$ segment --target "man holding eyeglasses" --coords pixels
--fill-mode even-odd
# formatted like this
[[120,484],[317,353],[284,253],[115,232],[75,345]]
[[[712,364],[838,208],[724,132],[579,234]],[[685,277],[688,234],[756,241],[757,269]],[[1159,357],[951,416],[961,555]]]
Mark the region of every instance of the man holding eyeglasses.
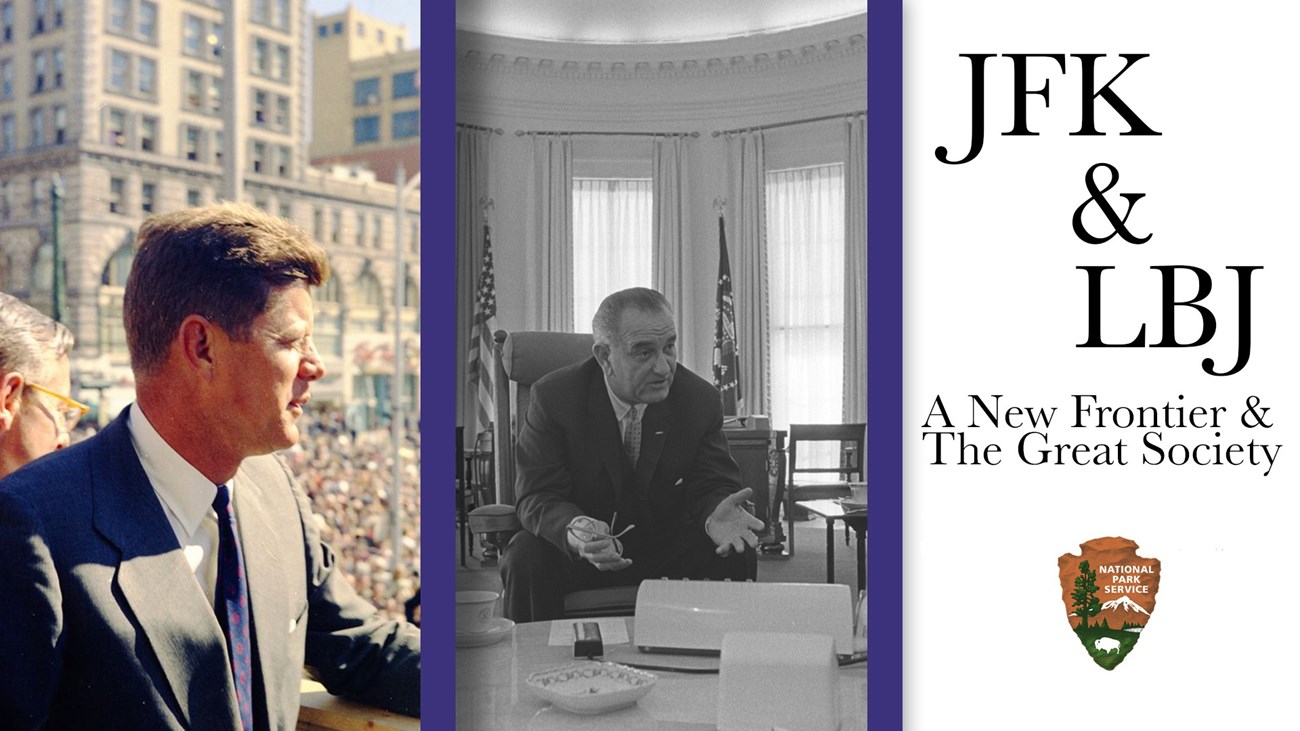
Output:
[[71,389],[69,353],[74,345],[73,335],[67,328],[9,294],[0,293],[0,479],[42,455],[68,446],[70,431],[89,408],[67,396]]

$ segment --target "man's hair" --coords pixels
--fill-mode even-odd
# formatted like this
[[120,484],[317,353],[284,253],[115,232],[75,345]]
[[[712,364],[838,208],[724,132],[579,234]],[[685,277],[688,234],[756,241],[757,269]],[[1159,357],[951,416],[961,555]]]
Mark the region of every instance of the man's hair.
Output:
[[608,346],[612,344],[618,333],[623,313],[631,309],[635,309],[647,313],[664,313],[673,316],[673,310],[671,305],[663,294],[655,290],[642,287],[635,287],[615,292],[607,296],[600,304],[593,318],[592,327],[594,342]]
[[237,341],[246,341],[251,334],[251,322],[263,312],[273,288],[301,281],[310,286],[320,286],[329,276],[327,255],[299,226],[246,204],[224,203],[152,216],[143,223],[137,236],[135,257],[124,289],[123,318],[132,367],[137,376],[153,374],[161,367],[183,320],[197,313],[218,325]]
[[74,337],[69,329],[11,295],[0,292],[0,375],[19,371],[29,380],[40,380],[48,374],[54,363],[70,353],[74,343]]

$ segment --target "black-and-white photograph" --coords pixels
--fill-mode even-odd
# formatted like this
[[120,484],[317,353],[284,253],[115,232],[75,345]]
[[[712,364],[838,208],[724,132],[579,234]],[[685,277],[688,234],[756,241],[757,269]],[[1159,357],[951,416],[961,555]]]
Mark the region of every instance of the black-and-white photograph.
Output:
[[570,0],[459,1],[456,19],[456,281],[457,569],[455,581],[456,717],[460,729],[717,727],[723,729],[857,729],[866,728],[866,362],[866,7],[862,0],[607,3]]

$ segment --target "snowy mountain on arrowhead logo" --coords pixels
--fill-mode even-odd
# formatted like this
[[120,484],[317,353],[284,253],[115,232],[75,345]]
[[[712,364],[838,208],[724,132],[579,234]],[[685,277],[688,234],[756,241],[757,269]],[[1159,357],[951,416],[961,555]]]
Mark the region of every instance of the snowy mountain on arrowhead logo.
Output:
[[1129,598],[1128,595],[1124,595],[1117,599],[1103,603],[1101,607],[1101,611],[1125,611],[1145,614],[1150,616],[1150,612]]

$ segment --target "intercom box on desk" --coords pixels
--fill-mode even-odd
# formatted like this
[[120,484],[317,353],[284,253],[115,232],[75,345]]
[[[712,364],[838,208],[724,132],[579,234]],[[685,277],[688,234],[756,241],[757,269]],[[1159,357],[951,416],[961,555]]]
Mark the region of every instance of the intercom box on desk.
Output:
[[723,423],[724,429],[731,430],[745,430],[770,431],[770,418],[766,415],[748,415],[746,416],[726,416]]
[[638,591],[635,615],[634,644],[645,652],[717,653],[721,651],[724,634],[735,631],[822,634],[832,637],[837,655],[853,654],[852,597],[850,587],[840,584],[771,583],[675,580],[645,580]]

